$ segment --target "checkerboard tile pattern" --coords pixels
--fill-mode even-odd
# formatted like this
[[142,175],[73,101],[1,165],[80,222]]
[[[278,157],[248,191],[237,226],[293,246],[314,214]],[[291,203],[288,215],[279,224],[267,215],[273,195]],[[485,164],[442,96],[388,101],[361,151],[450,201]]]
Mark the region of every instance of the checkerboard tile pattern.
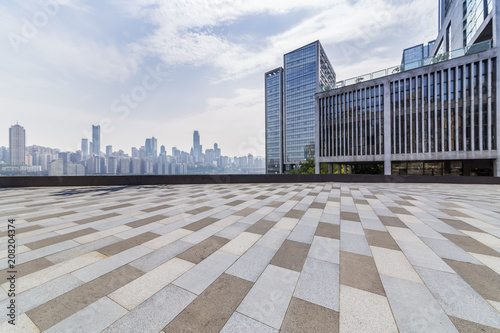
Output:
[[[3,282],[7,270],[7,219],[15,218],[17,253],[17,326],[8,324],[4,315],[0,317],[1,332],[374,332],[499,332],[500,326],[500,187],[484,185],[388,184],[338,184],[332,183],[268,184],[264,183],[163,186],[0,189],[0,244],[0,269]],[[6,309],[8,284],[2,283],[0,291],[0,308]]]

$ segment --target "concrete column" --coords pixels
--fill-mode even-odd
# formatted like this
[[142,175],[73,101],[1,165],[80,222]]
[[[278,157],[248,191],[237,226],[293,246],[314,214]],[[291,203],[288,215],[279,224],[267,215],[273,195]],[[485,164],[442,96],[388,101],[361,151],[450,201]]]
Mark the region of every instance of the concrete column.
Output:
[[333,174],[333,167],[331,163],[328,163],[328,174]]
[[[494,177],[500,177],[500,139],[499,135],[500,131],[500,114],[498,111],[499,107],[498,104],[500,101],[500,70],[498,64],[498,59],[497,57],[496,70],[496,109],[491,111],[496,113],[496,134],[495,132],[496,144],[497,158],[493,161]],[[500,6],[497,7],[498,1],[492,1],[494,14],[493,19],[493,47],[498,47],[498,40],[500,32]]]
[[392,126],[391,109],[390,96],[391,98],[390,86],[390,82],[391,81],[387,80],[384,85],[384,117],[383,130],[384,134],[383,138],[384,142],[384,152],[383,150],[384,158],[384,175],[391,175],[391,132]]

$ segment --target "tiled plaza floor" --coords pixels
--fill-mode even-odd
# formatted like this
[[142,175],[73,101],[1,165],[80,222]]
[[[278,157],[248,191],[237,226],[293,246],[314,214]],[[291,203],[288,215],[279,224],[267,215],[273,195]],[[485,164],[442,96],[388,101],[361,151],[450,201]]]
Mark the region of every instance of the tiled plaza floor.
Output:
[[[2,283],[0,291],[0,332],[255,332],[499,332],[500,326],[500,186],[424,184],[272,184],[265,183],[167,186],[0,189],[0,266]],[[7,273],[7,219],[16,219],[16,327],[7,323],[8,288]]]

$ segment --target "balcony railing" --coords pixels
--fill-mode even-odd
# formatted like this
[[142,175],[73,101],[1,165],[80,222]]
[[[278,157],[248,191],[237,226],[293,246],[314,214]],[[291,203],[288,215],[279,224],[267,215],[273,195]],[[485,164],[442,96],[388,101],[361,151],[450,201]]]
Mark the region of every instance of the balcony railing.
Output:
[[385,69],[337,82],[333,85],[327,85],[320,88],[321,92],[339,88],[373,79],[375,79],[389,75],[396,74],[405,71],[418,68],[425,66],[460,57],[471,54],[482,52],[490,49],[492,44],[491,40],[480,42],[467,47],[451,51],[446,53],[442,53],[432,57],[425,58],[399,66],[395,66]]

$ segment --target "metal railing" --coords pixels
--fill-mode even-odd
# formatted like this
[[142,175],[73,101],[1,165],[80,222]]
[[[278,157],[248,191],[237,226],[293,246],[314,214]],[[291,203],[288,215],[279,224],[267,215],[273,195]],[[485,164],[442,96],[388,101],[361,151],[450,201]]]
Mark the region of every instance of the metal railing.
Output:
[[437,54],[436,56],[424,58],[416,61],[400,65],[401,66],[395,66],[385,69],[337,82],[333,85],[328,85],[320,87],[320,92],[331,90],[377,78],[399,73],[405,71],[418,68],[467,55],[485,51],[491,48],[492,40],[488,40],[486,41],[480,42],[467,47],[455,50],[445,53]]

